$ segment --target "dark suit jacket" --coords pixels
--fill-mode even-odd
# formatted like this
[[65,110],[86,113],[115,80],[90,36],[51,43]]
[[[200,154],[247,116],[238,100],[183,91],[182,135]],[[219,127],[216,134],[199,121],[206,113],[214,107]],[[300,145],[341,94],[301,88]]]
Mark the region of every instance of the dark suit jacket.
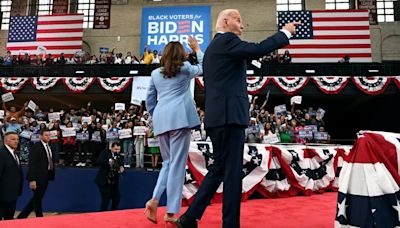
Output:
[[0,149],[0,201],[11,202],[15,202],[18,196],[22,195],[23,179],[23,172],[21,166],[18,164],[5,146],[1,146]]
[[[95,179],[96,184],[100,185],[104,185],[108,183],[108,175],[110,171],[109,159],[112,158],[112,153],[110,150],[106,149],[101,152],[97,161],[97,165],[101,166],[100,167],[97,175]],[[121,156],[117,156],[116,159],[118,164],[117,165],[118,167],[123,166],[123,157]],[[117,185],[119,181],[119,173],[116,173],[115,179],[116,183]]]
[[[42,182],[46,182],[50,180],[54,180],[55,176],[55,168],[51,171],[48,170],[48,159],[46,150],[41,141],[32,146],[30,150],[29,157],[28,169],[27,180],[32,181]],[[55,166],[55,158],[53,150],[52,152],[52,158],[54,166]]]
[[249,104],[246,79],[246,60],[259,58],[275,50],[288,44],[289,42],[287,37],[283,32],[279,32],[263,41],[259,43],[250,43],[242,40],[234,33],[229,32],[222,34],[217,34],[212,41],[206,50],[203,65],[205,88],[205,123],[206,127],[217,127],[229,124],[235,124],[247,126],[249,119]]

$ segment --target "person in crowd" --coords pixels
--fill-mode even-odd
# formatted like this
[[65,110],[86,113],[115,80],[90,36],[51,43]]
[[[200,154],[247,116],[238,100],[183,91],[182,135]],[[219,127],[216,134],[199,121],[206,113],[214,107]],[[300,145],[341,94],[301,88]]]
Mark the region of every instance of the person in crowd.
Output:
[[146,46],[144,51],[143,60],[143,64],[147,64],[147,65],[151,64],[154,58],[154,56],[152,52],[148,46]]
[[20,134],[22,130],[21,128],[21,124],[18,123],[16,118],[14,116],[12,117],[11,117],[9,122],[5,122],[4,126],[5,128],[5,132],[14,132],[18,134]]
[[285,50],[285,51],[282,57],[281,58],[281,62],[284,63],[290,63],[292,60],[292,58],[288,50]]
[[28,104],[28,102],[25,102],[22,108],[18,111],[17,111],[15,106],[11,106],[10,109],[7,109],[5,102],[3,102],[2,107],[5,113],[5,117],[4,119],[6,122],[11,120],[12,117],[14,117],[16,122],[19,122],[19,118],[23,116],[25,112],[26,108]]
[[18,216],[19,219],[28,217],[30,213],[34,210],[36,217],[43,217],[42,206],[42,200],[48,187],[49,181],[53,181],[55,178],[55,160],[53,152],[52,152],[49,144],[50,142],[50,131],[47,129],[42,129],[40,133],[40,143],[35,144],[30,150],[29,158],[27,179],[28,179],[30,188],[33,192],[33,196]]
[[102,150],[104,150],[105,146],[106,137],[106,133],[105,129],[102,128],[102,126],[101,122],[96,122],[95,126],[92,130],[90,138],[91,142],[90,150],[92,155],[92,162],[96,162],[98,159],[99,155]]
[[290,133],[286,124],[281,126],[281,130],[279,134],[280,142],[283,143],[291,143],[292,141],[292,139]]
[[120,174],[124,173],[123,160],[122,156],[120,156],[121,146],[119,142],[113,142],[111,146],[111,150],[107,149],[103,150],[98,158],[97,163],[100,167],[96,177],[95,182],[100,190],[101,198],[100,211],[108,211],[110,200],[111,202],[111,210],[117,210],[120,200],[119,184],[119,180]]
[[338,61],[338,63],[349,63],[350,61],[350,56],[349,55],[345,55],[343,58]]
[[152,64],[160,64],[160,62],[161,56],[159,55],[157,50],[153,50],[153,59],[151,63]]
[[257,44],[244,41],[239,38],[243,29],[243,23],[239,11],[234,9],[223,10],[218,16],[216,26],[217,33],[207,49],[204,62],[204,76],[206,96],[205,107],[205,120],[207,131],[213,144],[214,163],[202,183],[192,203],[188,209],[179,219],[176,223],[179,227],[197,227],[197,220],[201,218],[215,192],[223,180],[224,189],[230,189],[223,194],[223,227],[235,228],[240,227],[240,205],[242,189],[243,153],[245,134],[245,129],[248,124],[249,116],[249,105],[246,78],[246,59],[257,59],[274,50],[289,44],[289,39],[295,32],[295,23],[290,23],[284,26],[282,30],[271,37]]
[[[85,167],[88,159],[89,147],[89,137],[87,140],[83,140],[78,142],[78,154],[79,162],[75,165]],[[78,130],[77,133],[81,133],[86,134],[89,136],[90,131],[90,127],[87,122],[84,122],[81,129]]]
[[[145,147],[144,143],[145,139],[145,135],[136,135],[134,139],[135,150],[136,160],[136,168],[144,168],[144,155]],[[145,125],[143,121],[136,121],[135,127],[136,126],[145,127]]]
[[190,83],[191,79],[198,75],[202,75],[202,70],[203,54],[198,43],[194,38],[190,37],[188,43],[191,49],[197,53],[197,58],[200,64],[192,65],[187,61],[185,51],[181,43],[177,42],[169,42],[165,47],[159,68],[153,71],[152,74],[146,102],[147,109],[152,117],[154,134],[158,136],[163,163],[162,167],[151,199],[146,204],[146,217],[152,222],[157,223],[157,207],[162,194],[166,189],[167,195],[167,213],[163,219],[167,222],[176,222],[175,214],[179,213],[181,206],[182,192],[184,180],[186,163],[191,136],[191,128],[200,125],[199,118],[196,111],[196,107],[190,92]]
[[[133,145],[133,134],[131,134],[131,137],[126,138],[122,140],[122,147],[124,155],[124,167],[126,168],[130,168],[132,163]],[[133,121],[129,120],[125,125],[124,129],[130,129],[133,133]]]
[[6,132],[4,135],[4,145],[0,147],[0,220],[13,220],[16,208],[17,198],[22,194],[23,184],[23,173],[22,169],[16,150],[18,146],[19,141],[19,137],[17,133],[13,132]]
[[60,127],[60,123],[58,120],[54,122],[54,123],[50,130],[50,133],[54,132],[52,133],[54,134],[53,138],[50,138],[50,147],[54,155],[56,165],[57,164],[59,164],[60,158],[60,153],[62,146],[62,131]]
[[13,58],[10,51],[7,51],[6,56],[4,56],[3,61],[3,65],[6,66],[12,66],[13,64]]
[[151,154],[152,168],[157,168],[159,153],[160,155],[160,150],[159,145],[151,145],[149,144],[149,140],[153,140],[157,141],[157,138],[154,133],[152,126],[150,126],[146,134],[146,145],[147,143],[149,153]]
[[[63,136],[63,142],[64,160],[64,164],[67,166],[73,165],[74,160],[74,156],[76,149],[76,136],[66,136],[68,137]],[[67,128],[72,128],[73,126],[71,121],[69,121],[66,125]]]

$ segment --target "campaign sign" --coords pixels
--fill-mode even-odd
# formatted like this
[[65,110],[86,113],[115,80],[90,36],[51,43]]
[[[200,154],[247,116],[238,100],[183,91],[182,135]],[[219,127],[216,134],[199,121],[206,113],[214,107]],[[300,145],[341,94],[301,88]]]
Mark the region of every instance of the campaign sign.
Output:
[[313,132],[317,132],[318,130],[316,125],[306,125],[305,127],[304,125],[304,130],[311,130]]
[[147,128],[143,126],[135,126],[134,129],[134,133],[135,137],[137,135],[146,135],[146,132]]
[[31,142],[39,142],[40,140],[40,134],[32,134],[31,137]]
[[315,132],[314,135],[314,139],[318,141],[321,141],[328,140],[328,133],[326,132]]
[[198,42],[202,50],[205,51],[210,41],[211,31],[210,27],[211,19],[210,12],[211,14],[211,6],[175,6],[173,7],[144,7],[142,10],[141,53],[147,47],[151,50],[157,50],[162,53],[162,51],[167,43],[171,41],[178,41],[183,44],[187,51],[190,49],[187,45],[189,36],[193,36]]
[[280,142],[280,138],[276,135],[278,134],[271,134],[273,135],[264,136],[263,139],[263,143],[271,144],[275,143],[279,143]]
[[148,147],[159,147],[159,141],[157,137],[155,138],[148,138]]
[[103,141],[101,139],[101,135],[100,131],[94,131],[92,135],[91,141],[94,142],[99,142]]
[[79,141],[88,141],[89,139],[89,133],[76,133],[76,140]]
[[299,130],[299,137],[303,139],[311,139],[313,138],[313,134],[312,130]]
[[20,134],[20,137],[27,139],[31,139],[31,137],[33,133],[33,132],[27,130],[23,130]]
[[119,138],[119,136],[118,131],[109,131],[111,132],[107,132],[106,135],[106,140],[109,141],[118,140]]
[[202,139],[201,132],[198,130],[192,130],[191,135],[191,140],[194,141],[201,141]]
[[132,137],[132,129],[128,128],[129,129],[122,129],[118,131],[119,135],[119,139],[133,138]]

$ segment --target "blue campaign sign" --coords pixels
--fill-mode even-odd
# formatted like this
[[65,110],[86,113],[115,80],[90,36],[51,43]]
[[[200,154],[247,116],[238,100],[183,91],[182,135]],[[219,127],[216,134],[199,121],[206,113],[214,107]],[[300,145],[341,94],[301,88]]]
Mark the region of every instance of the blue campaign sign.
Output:
[[210,27],[211,19],[210,14],[211,10],[210,6],[177,6],[175,7],[148,7],[142,9],[141,45],[141,52],[143,53],[146,46],[151,50],[157,50],[161,54],[166,44],[171,41],[178,41],[182,43],[186,50],[190,50],[187,44],[188,37],[192,36],[196,38],[203,52],[205,51],[210,41],[211,31]]

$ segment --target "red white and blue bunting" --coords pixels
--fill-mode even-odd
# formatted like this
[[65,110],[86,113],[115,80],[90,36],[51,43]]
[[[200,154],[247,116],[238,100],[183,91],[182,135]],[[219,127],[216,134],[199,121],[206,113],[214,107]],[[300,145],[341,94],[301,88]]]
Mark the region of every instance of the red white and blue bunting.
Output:
[[25,84],[30,78],[26,77],[14,77],[6,78],[2,77],[1,79],[0,77],[0,87],[6,92],[12,92],[14,93],[19,91]]
[[376,76],[372,77],[354,77],[352,78],[355,85],[366,94],[375,95],[383,93],[387,87],[390,83],[391,78],[389,77],[383,77]]
[[276,85],[281,89],[281,91],[288,95],[293,95],[297,93],[306,86],[309,80],[309,78],[307,77],[274,77],[273,80]]
[[84,92],[95,82],[96,78],[92,77],[75,77],[71,78],[64,78],[64,80],[63,81],[68,90],[72,92],[73,93],[82,93]]
[[331,76],[326,76],[324,77],[313,77],[314,82],[316,83],[319,89],[323,92],[327,94],[337,94],[347,85],[349,77]]
[[398,88],[400,89],[400,76],[395,76],[393,79]]
[[132,77],[113,77],[109,78],[98,78],[101,85],[105,90],[113,92],[120,92],[122,91],[129,86],[132,80]]
[[252,95],[258,94],[260,92],[266,87],[270,80],[270,78],[266,76],[262,77],[256,76],[252,77],[247,77],[247,85],[248,93]]
[[37,90],[43,90],[43,91],[48,89],[54,87],[60,78],[58,77],[33,77],[31,83],[33,87]]
[[[83,93],[97,80],[101,87],[108,91],[118,93],[124,91],[132,82],[132,77],[114,77],[110,78],[84,77],[69,78],[45,77],[34,77],[30,78],[14,77],[6,78],[2,77],[0,80],[0,88],[5,92],[11,92],[16,93],[25,86],[27,82],[31,80],[32,87],[38,90],[46,90],[57,85],[58,80],[62,79],[66,88],[73,93]],[[383,93],[392,80],[400,90],[400,76],[351,77],[337,76],[316,76],[311,79],[324,94],[338,94],[351,80],[356,87],[365,93],[375,95]],[[252,95],[260,93],[271,81],[283,92],[289,95],[293,95],[300,92],[308,84],[310,77],[303,77],[299,76],[295,77],[255,76],[247,77],[247,83],[248,93]],[[202,90],[204,88],[204,82],[203,77],[197,77],[196,82]]]

